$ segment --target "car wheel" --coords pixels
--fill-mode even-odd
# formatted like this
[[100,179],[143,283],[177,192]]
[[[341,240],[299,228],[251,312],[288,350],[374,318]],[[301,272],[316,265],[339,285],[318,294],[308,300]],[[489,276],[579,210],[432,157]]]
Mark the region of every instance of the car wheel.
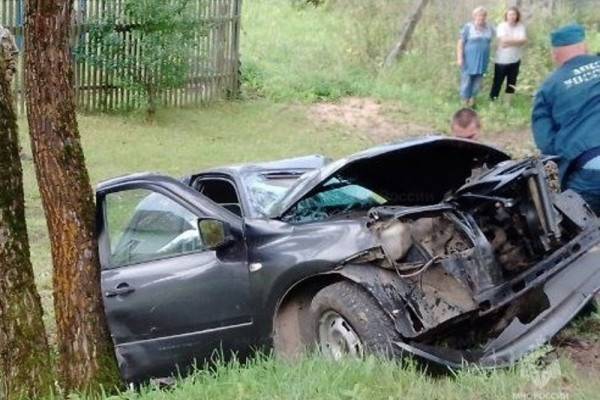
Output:
[[390,318],[368,293],[353,283],[344,281],[325,287],[316,294],[311,303],[311,313],[313,325],[313,330],[318,347],[325,356],[338,360],[345,357],[360,358],[367,354],[373,354],[391,357],[394,353],[394,342],[401,340]]

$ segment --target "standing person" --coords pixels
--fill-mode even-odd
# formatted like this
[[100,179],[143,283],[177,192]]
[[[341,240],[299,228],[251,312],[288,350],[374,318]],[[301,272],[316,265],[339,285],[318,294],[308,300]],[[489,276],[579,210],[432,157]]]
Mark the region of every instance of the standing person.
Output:
[[477,7],[473,12],[473,21],[464,25],[461,30],[457,46],[457,63],[461,70],[460,96],[467,107],[473,107],[475,102],[475,98],[481,87],[483,76],[487,71],[490,55],[491,42],[494,36],[494,29],[487,24],[487,10],[483,7]]
[[532,126],[535,141],[542,153],[560,156],[559,167],[562,186],[577,192],[584,198],[595,212],[600,215],[600,56],[588,54],[585,39],[585,30],[581,25],[573,24],[562,27],[551,34],[553,60],[559,66],[545,81],[536,95],[532,116]]
[[497,28],[498,47],[495,58],[494,78],[490,94],[492,102],[497,99],[505,79],[507,82],[506,86],[507,102],[510,104],[512,96],[515,92],[524,46],[527,42],[526,28],[521,21],[521,13],[517,7],[510,7],[505,14],[504,21]]

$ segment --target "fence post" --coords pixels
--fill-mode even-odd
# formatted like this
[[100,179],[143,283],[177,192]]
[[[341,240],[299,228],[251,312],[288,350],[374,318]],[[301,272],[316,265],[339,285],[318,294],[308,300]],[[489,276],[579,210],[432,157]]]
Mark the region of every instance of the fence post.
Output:
[[241,87],[241,77],[240,44],[241,17],[242,5],[242,0],[234,0],[234,21],[233,34],[231,39],[232,43],[231,44],[233,51],[233,66],[232,70],[233,74],[232,80],[233,86],[231,89],[231,95],[234,99],[239,96]]

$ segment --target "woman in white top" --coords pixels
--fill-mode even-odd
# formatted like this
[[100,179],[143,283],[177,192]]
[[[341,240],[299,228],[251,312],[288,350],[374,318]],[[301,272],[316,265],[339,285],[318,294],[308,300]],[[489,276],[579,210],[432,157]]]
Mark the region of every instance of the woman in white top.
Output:
[[510,7],[505,14],[505,21],[499,24],[497,30],[498,46],[495,59],[494,79],[490,95],[492,101],[497,99],[505,80],[507,81],[506,90],[508,103],[515,91],[524,46],[527,41],[526,29],[521,21],[521,15],[518,7]]

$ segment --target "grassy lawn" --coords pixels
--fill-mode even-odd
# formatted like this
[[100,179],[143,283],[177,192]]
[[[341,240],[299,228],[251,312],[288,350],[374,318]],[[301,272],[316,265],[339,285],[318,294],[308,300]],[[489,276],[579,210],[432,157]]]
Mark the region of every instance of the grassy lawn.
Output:
[[489,400],[503,399],[508,400],[531,399],[594,399],[600,388],[600,383],[585,379],[578,375],[571,364],[563,360],[553,361],[542,370],[531,361],[523,362],[511,369],[492,371],[473,370],[437,375],[427,373],[411,362],[401,363],[373,358],[362,360],[348,360],[337,363],[317,357],[310,357],[291,363],[268,357],[259,357],[245,364],[233,363],[219,365],[211,370],[201,370],[194,375],[178,382],[173,388],[161,390],[151,386],[136,392],[130,391],[108,398],[112,400],[175,400],[204,399],[208,400],[229,399],[247,400],[256,399],[355,399],[388,400],[392,399],[413,400],[427,399],[438,400]]

